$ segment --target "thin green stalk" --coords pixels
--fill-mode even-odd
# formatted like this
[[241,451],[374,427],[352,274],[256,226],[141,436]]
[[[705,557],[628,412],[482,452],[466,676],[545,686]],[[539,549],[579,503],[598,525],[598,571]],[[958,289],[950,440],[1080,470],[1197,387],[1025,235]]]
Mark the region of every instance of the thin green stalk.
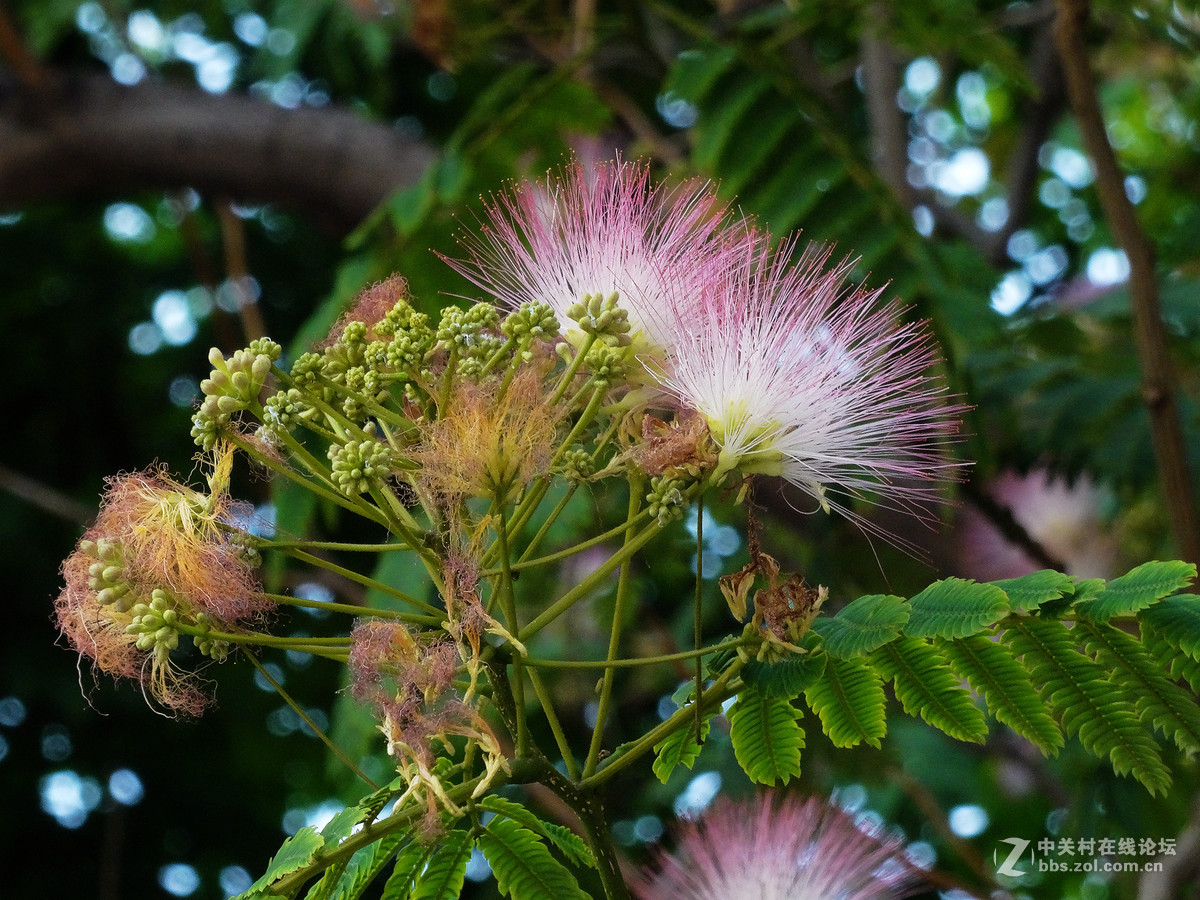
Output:
[[272,550],[289,549],[309,549],[354,552],[366,552],[379,553],[401,551],[411,551],[412,547],[404,543],[391,542],[377,543],[364,543],[329,541],[311,541],[305,540],[281,541],[260,539],[257,545],[260,549]]
[[[594,790],[645,754],[666,737],[679,728],[690,726],[694,711],[685,706],[637,740],[621,747],[600,766],[596,772],[584,778],[579,784],[580,790]],[[701,706],[702,710],[714,708],[736,693],[739,687],[731,684],[734,677],[747,662],[738,657],[704,693],[696,698],[695,703]]]
[[[225,436],[230,442],[268,468],[327,500],[374,521],[386,527],[387,523],[373,508],[360,504],[355,504],[339,490],[332,486],[327,477],[318,469],[314,470],[305,462],[305,466],[315,478],[321,479],[321,483],[315,483],[290,467],[260,453],[249,443],[235,434],[230,434]],[[292,439],[290,443],[284,441],[294,453],[299,444]]]
[[413,614],[392,610],[307,599],[288,595],[265,593],[261,595],[278,604],[341,613],[361,618],[369,617],[399,621],[409,624],[434,627],[440,625],[445,617],[441,615],[434,616]]
[[301,550],[284,551],[295,558],[335,573],[355,582],[379,591],[433,616],[444,617],[444,613],[435,607],[412,596],[355,571]]
[[728,639],[710,646],[697,649],[647,657],[624,658],[613,660],[555,660],[526,657],[524,661],[527,667],[543,669],[583,669],[628,668],[657,665],[685,661],[740,647],[748,643],[747,639],[742,637]]
[[539,673],[535,670],[527,667],[527,672],[535,693],[542,708],[566,768],[568,777],[573,781],[578,781],[582,776],[578,763],[575,759],[554,707],[552,697],[546,688]]
[[[611,695],[616,669],[610,665],[604,669],[597,714],[590,745],[583,772],[585,778],[594,772],[598,764],[604,729],[611,701]],[[616,593],[607,659],[609,663],[618,658],[630,580],[630,561],[628,557],[621,566]],[[639,511],[642,493],[642,478],[631,478],[627,515],[626,542],[633,538],[635,527],[632,523]]]
[[659,534],[661,529],[656,521],[651,523],[635,537],[624,545],[578,584],[563,595],[522,629],[518,637],[525,644],[535,634],[562,614],[601,583],[610,573],[632,556]]
[[[630,524],[638,525],[650,517],[648,509],[643,509],[632,522],[625,521],[603,533],[559,551],[531,560],[522,560],[511,565],[511,570],[516,571],[539,567],[571,556],[612,539],[628,529]],[[486,574],[495,570],[484,570]]]
[[338,759],[373,790],[377,790],[379,786],[374,783],[350,758],[341,748],[337,746],[288,693],[277,680],[273,678],[268,670],[250,653],[244,653],[258,671],[287,704],[313,731]]
[[[506,621],[505,625],[510,634],[516,635],[520,629],[513,589],[512,573],[509,567],[509,549],[507,539],[507,526],[503,506],[498,504],[499,525],[495,530],[500,551],[500,583],[496,591]],[[511,658],[512,674],[511,682],[517,731],[516,736],[516,756],[523,757],[528,751],[529,738],[524,699],[524,668],[519,649],[513,646]]]
[[[702,644],[703,615],[702,598],[703,570],[703,493],[697,498],[696,537],[696,561],[693,634],[695,648],[699,648]],[[695,658],[695,684],[696,696],[699,697],[703,688],[703,664],[701,655]],[[702,735],[703,719],[700,704],[695,703],[695,737],[698,745],[702,743]]]
[[302,650],[308,646],[318,650],[328,650],[332,648],[348,648],[352,643],[352,638],[347,636],[331,638],[290,638],[251,632],[246,633],[213,631],[195,626],[179,624],[174,627],[180,633],[203,639],[232,643],[242,645],[263,646],[283,650]]
[[585,359],[587,354],[597,340],[597,334],[588,334],[585,339],[583,345],[578,351],[575,357],[564,372],[550,400],[550,406],[561,400],[569,386],[574,379]]
[[578,486],[577,484],[571,484],[566,492],[542,524],[523,552],[518,562],[525,561],[529,554],[533,552],[545,537],[554,523],[572,498]]
[[556,465],[563,455],[575,442],[577,438],[591,423],[602,406],[607,388],[595,387],[591,399],[569,434],[562,442],[551,460],[551,466]]
[[384,486],[371,483],[370,494],[377,506],[387,519],[388,527],[416,551],[439,593],[444,593],[444,588],[439,560],[423,539],[424,535],[419,536],[413,533],[413,526],[419,527],[397,496]]

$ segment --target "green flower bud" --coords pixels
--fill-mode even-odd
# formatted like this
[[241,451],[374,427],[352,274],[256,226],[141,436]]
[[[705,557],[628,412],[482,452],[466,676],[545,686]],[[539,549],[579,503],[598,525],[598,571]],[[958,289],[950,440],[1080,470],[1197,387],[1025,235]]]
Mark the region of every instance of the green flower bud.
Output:
[[344,446],[332,445],[327,453],[332,463],[332,480],[346,496],[354,496],[368,491],[372,481],[380,480],[388,475],[392,467],[392,451],[376,440],[348,441]]
[[682,516],[686,502],[683,492],[686,486],[683,480],[660,475],[651,481],[651,488],[646,498],[651,515],[655,517],[661,528]]

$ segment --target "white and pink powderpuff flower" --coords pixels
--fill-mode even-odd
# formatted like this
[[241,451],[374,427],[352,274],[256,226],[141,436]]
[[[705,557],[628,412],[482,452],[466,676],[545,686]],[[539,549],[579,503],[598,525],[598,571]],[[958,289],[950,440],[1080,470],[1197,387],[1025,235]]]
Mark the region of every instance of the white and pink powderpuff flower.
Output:
[[586,295],[618,296],[618,305],[628,314],[632,343],[641,356],[660,361],[687,329],[705,286],[724,277],[724,270],[745,255],[743,244],[760,239],[706,185],[691,183],[672,188],[652,182],[647,163],[620,160],[595,166],[572,165],[540,182],[521,184],[487,203],[479,234],[465,234],[462,241],[468,260],[443,259],[466,278],[512,310],[532,301],[546,304],[554,310],[567,337],[573,331],[566,312]]
[[732,471],[780,476],[810,496],[825,512],[835,509],[863,528],[905,547],[903,538],[885,533],[847,505],[861,499],[927,520],[944,484],[963,466],[947,456],[947,448],[955,439],[963,406],[949,403],[943,379],[929,372],[939,359],[932,335],[924,322],[905,322],[897,303],[879,303],[881,291],[847,284],[853,261],[828,266],[831,249],[811,244],[792,266],[793,239],[772,250],[763,239],[742,244],[742,264],[726,265],[724,279],[711,281],[686,330],[677,335],[668,365],[655,372],[663,387],[683,405],[703,415],[719,451],[716,476]]
[[684,821],[676,833],[673,854],[660,851],[651,866],[632,879],[633,895],[641,900],[868,900],[906,897],[920,886],[921,872],[905,859],[903,842],[870,819],[859,819],[819,798],[779,797],[769,793],[740,802],[720,801],[696,820]]

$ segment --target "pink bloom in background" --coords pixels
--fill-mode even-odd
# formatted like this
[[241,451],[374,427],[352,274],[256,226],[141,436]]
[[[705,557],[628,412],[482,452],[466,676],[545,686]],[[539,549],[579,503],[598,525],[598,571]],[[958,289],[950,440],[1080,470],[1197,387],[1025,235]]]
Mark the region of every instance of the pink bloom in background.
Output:
[[778,797],[769,794],[742,802],[720,802],[696,821],[685,822],[677,832],[675,853],[660,852],[652,867],[641,874],[633,884],[635,896],[644,900],[878,900],[905,897],[919,886],[920,873],[905,861],[902,841],[868,824],[859,824],[850,814],[817,798]]
[[831,251],[811,245],[792,266],[793,241],[772,251],[763,241],[743,244],[743,264],[727,266],[724,281],[713,283],[694,312],[692,327],[676,341],[670,365],[659,380],[681,403],[702,413],[720,450],[719,469],[779,475],[811,496],[825,510],[836,509],[868,530],[879,530],[845,505],[858,498],[927,518],[927,506],[937,500],[941,483],[952,479],[960,465],[944,457],[945,446],[953,441],[962,406],[947,405],[945,384],[928,371],[938,360],[932,337],[922,323],[904,323],[897,304],[879,304],[880,290],[846,286],[852,261],[827,268]]
[[445,260],[478,287],[494,295],[501,304],[514,309],[527,302],[543,302],[555,310],[565,331],[572,330],[565,311],[587,294],[619,294],[619,304],[628,314],[635,345],[656,354],[670,348],[684,330],[704,286],[722,273],[742,252],[737,248],[753,237],[705,185],[668,189],[652,183],[647,164],[619,161],[592,167],[570,166],[557,178],[520,186],[488,203],[480,234],[463,238],[469,260]]

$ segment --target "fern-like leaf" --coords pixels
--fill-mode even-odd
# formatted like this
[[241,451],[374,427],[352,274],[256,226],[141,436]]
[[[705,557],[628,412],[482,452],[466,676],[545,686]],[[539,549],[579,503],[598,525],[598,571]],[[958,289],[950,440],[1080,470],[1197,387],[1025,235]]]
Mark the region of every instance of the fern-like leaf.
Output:
[[871,656],[876,668],[884,678],[892,681],[894,692],[907,714],[918,716],[955,739],[981,743],[987,734],[986,720],[971,694],[960,685],[959,680],[937,648],[918,638],[908,637],[883,645]]
[[515,900],[589,900],[569,870],[554,858],[536,833],[507,817],[497,816],[486,825],[477,839],[478,845],[488,861],[496,878],[499,891]]
[[[687,727],[676,729],[662,741],[654,745],[655,759],[652,765],[653,772],[663,784],[666,784],[671,774],[678,765],[691,769],[702,748],[697,739],[695,725],[690,723]],[[710,712],[701,718],[700,739],[702,743],[710,731],[711,719],[714,713]]]
[[763,695],[779,697],[789,700],[794,699],[823,677],[827,658],[826,654],[809,652],[802,654],[792,654],[781,660],[771,663],[755,661],[749,662],[741,672],[745,683],[755,686]]
[[992,582],[993,585],[1002,589],[1008,597],[1011,608],[1031,611],[1050,601],[1072,592],[1075,579],[1071,576],[1051,569],[1045,569],[1020,577]]
[[954,641],[938,640],[938,644],[954,670],[983,698],[988,708],[997,719],[1036,745],[1044,754],[1051,755],[1064,745],[1061,729],[1046,710],[1043,702],[1030,681],[1029,673],[1014,659],[1007,647],[981,635],[973,635]]
[[382,893],[381,900],[409,900],[419,883],[421,875],[435,847],[425,845],[418,841],[410,841],[397,855],[395,864]]
[[338,880],[336,886],[330,895],[338,900],[357,900],[388,863],[396,854],[399,847],[413,838],[411,832],[402,830],[386,835],[378,841],[358,851],[351,859]]
[[818,715],[825,733],[835,746],[845,748],[865,742],[877,748],[886,732],[886,699],[879,675],[859,659],[842,660],[829,657],[824,677],[805,691],[805,699],[810,708]]
[[543,838],[550,840],[571,863],[583,867],[595,867],[595,860],[592,852],[580,836],[566,827],[543,820],[530,810],[513,800],[495,795],[489,795],[479,802],[479,807],[514,820]]
[[902,598],[888,595],[868,595],[854,600],[833,616],[820,617],[813,624],[812,629],[822,636],[824,649],[830,656],[843,659],[863,655],[898,637],[899,632],[910,618],[910,607]]
[[962,638],[982,631],[1003,618],[1009,611],[1009,599],[1002,589],[990,584],[982,584],[959,578],[949,578],[934,583],[910,600],[912,611],[904,631],[907,636],[916,637]]
[[1138,617],[1140,622],[1150,625],[1164,640],[1193,659],[1200,662],[1200,596],[1188,594],[1166,598],[1139,612]]
[[1118,774],[1132,773],[1152,794],[1164,793],[1170,783],[1170,775],[1150,734],[1139,722],[1136,710],[1125,692],[1113,688],[1106,671],[1076,649],[1070,633],[1059,621],[1030,621],[1017,624],[1006,630],[1004,638],[1016,655],[1023,658],[1042,694],[1069,735],[1077,735],[1085,749],[1101,758],[1107,757]]
[[237,895],[237,900],[246,900],[266,896],[268,887],[281,878],[310,864],[324,845],[324,841],[320,834],[312,826],[305,826],[284,841],[280,849],[271,860],[265,873],[250,886],[244,893]]
[[461,895],[467,864],[471,856],[472,842],[470,833],[460,830],[453,830],[439,839],[411,895],[410,900],[454,900]]
[[1142,644],[1160,666],[1167,671],[1172,679],[1187,683],[1195,694],[1200,694],[1200,662],[1183,653],[1147,622],[1141,622]]
[[1137,711],[1143,719],[1147,719],[1165,735],[1173,739],[1180,749],[1188,752],[1200,749],[1200,708],[1195,699],[1164,675],[1162,670],[1141,643],[1125,632],[1105,624],[1082,622],[1075,626],[1082,631],[1087,649],[1113,671],[1112,682],[1133,694]]
[[787,700],[762,694],[752,687],[747,687],[740,693],[736,702],[729,710],[730,736],[736,759],[751,780],[757,783],[772,785],[787,782],[800,773],[801,751],[805,745],[805,735],[798,721],[802,713]]
[[1197,573],[1195,564],[1178,561],[1152,561],[1140,565],[1126,574],[1108,582],[1104,590],[1092,599],[1075,603],[1075,610],[1081,617],[1097,622],[1106,622],[1114,616],[1131,614],[1147,608],[1159,600],[1188,586]]

